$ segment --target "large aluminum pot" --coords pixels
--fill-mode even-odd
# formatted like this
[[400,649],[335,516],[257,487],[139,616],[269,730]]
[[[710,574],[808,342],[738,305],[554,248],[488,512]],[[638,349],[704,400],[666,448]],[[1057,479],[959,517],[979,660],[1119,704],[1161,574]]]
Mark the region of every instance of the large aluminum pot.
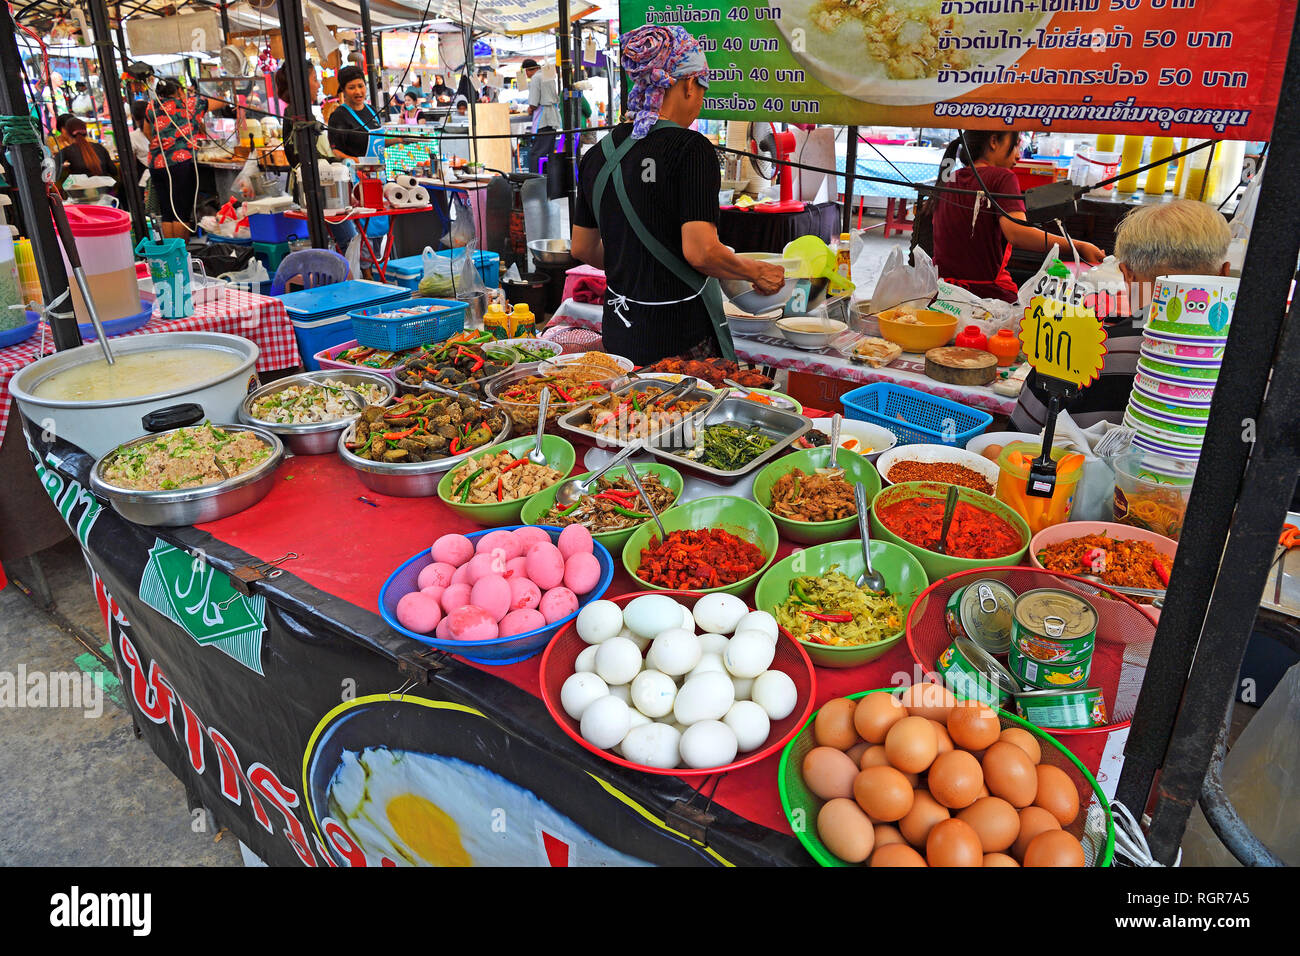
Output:
[[146,433],[141,419],[148,413],[186,403],[198,403],[207,419],[219,424],[238,422],[239,406],[250,389],[257,386],[255,365],[260,351],[256,344],[239,336],[210,332],[167,332],[112,339],[114,355],[175,349],[216,349],[236,353],[240,363],[231,371],[205,381],[198,381],[170,391],[122,399],[95,401],[61,400],[39,397],[32,393],[40,384],[57,373],[88,362],[105,362],[98,343],[52,354],[19,371],[10,381],[10,390],[21,412],[41,429],[51,429],[56,436],[99,458],[117,446]]

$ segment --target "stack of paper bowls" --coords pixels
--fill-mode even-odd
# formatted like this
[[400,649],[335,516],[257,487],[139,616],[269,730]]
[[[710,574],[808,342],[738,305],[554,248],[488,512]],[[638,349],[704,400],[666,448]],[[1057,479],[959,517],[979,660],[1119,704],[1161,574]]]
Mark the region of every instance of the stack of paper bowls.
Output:
[[1232,277],[1177,275],[1157,278],[1133,389],[1123,422],[1136,430],[1135,446],[1178,459],[1194,461],[1199,457],[1237,295],[1238,279]]

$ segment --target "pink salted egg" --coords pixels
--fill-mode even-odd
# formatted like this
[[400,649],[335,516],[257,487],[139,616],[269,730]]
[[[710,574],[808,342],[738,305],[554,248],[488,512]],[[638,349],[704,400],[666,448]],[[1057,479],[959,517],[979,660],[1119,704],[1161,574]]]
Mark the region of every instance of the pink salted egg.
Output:
[[511,610],[530,609],[536,609],[540,603],[541,592],[537,585],[528,578],[508,578],[510,590],[510,606]]
[[426,594],[435,600],[440,602],[442,594],[447,590],[444,586],[433,584],[420,589],[420,593]]
[[446,588],[440,598],[440,602],[443,609],[447,614],[470,603],[471,586],[463,583],[454,583]]
[[558,586],[547,591],[542,595],[539,605],[539,610],[548,624],[554,623],[576,612],[579,606],[579,600],[572,590],[563,586]]
[[422,590],[431,585],[436,585],[444,587],[452,583],[452,578],[457,568],[449,563],[435,561],[421,570],[417,580],[418,587]]
[[532,546],[539,543],[552,543],[549,533],[541,528],[532,526],[524,526],[510,532],[520,545],[520,554],[526,556]]
[[431,554],[435,562],[444,562],[457,567],[467,562],[475,553],[475,546],[466,536],[458,534],[445,534],[436,539],[431,550]]
[[505,578],[498,575],[487,575],[477,580],[471,589],[470,604],[479,607],[491,614],[494,621],[500,621],[511,608],[512,591],[510,585]]
[[593,553],[593,539],[588,529],[580,525],[569,525],[562,530],[558,539],[557,546],[562,556],[567,560],[576,554],[585,553],[589,555]]
[[448,615],[450,636],[455,640],[466,641],[492,640],[499,636],[497,622],[488,611],[471,604],[457,609]]
[[480,554],[491,553],[495,550],[500,549],[506,552],[506,559],[521,556],[523,552],[519,542],[509,530],[493,530],[477,540],[476,552]]
[[526,555],[526,566],[528,577],[543,590],[551,589],[561,584],[564,576],[564,559],[556,545],[546,543],[538,543]]
[[435,633],[435,637],[441,640],[452,640],[450,632],[450,617],[444,616],[437,626]]
[[467,566],[468,570],[467,583],[472,585],[482,578],[489,576],[503,576],[506,570],[506,559],[502,552],[490,552],[478,553],[471,558]]
[[600,563],[594,555],[588,552],[579,552],[572,555],[566,560],[563,581],[565,586],[576,594],[584,594],[592,590],[600,580]]
[[535,610],[527,608],[510,611],[499,623],[499,636],[504,637],[518,635],[544,627],[547,623],[542,614]]
[[396,604],[396,618],[402,626],[412,631],[424,634],[433,632],[442,619],[442,613],[437,600],[418,591],[405,594]]
[[505,577],[512,579],[518,578],[523,579],[527,577],[526,558],[523,556],[508,559],[506,566]]
[[470,571],[468,562],[457,567],[451,578],[451,584],[464,584],[468,586],[472,583],[470,579]]

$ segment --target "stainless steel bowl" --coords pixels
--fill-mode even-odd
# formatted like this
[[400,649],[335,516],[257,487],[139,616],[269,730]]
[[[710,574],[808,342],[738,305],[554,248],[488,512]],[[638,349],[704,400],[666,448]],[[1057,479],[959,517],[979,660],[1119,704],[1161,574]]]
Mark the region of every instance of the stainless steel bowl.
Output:
[[570,265],[576,262],[571,252],[570,239],[544,239],[528,241],[527,247],[532,256],[535,263],[547,266],[561,266]]
[[235,425],[219,425],[225,431],[254,433],[272,449],[268,459],[247,472],[222,482],[188,490],[162,491],[144,491],[116,486],[104,478],[103,473],[120,451],[164,437],[180,429],[145,435],[122,444],[99,459],[91,471],[90,487],[95,494],[107,500],[116,512],[129,521],[146,526],[176,527],[193,525],[230,516],[255,504],[268,494],[275,482],[276,471],[284,456],[284,446],[277,435],[259,427]]
[[785,452],[797,439],[812,428],[811,421],[803,415],[736,397],[727,397],[702,421],[695,419],[695,426],[701,428],[707,425],[730,424],[755,429],[774,439],[776,443],[738,470],[724,471],[707,466],[685,457],[688,447],[652,447],[648,450],[657,458],[685,472],[690,472],[706,479],[725,484],[734,483]]
[[290,451],[297,455],[331,454],[337,446],[337,434],[359,418],[360,410],[347,417],[318,423],[283,425],[260,420],[253,416],[252,409],[256,401],[294,385],[332,381],[343,382],[351,386],[361,385],[378,386],[384,390],[385,396],[378,404],[389,405],[397,390],[394,380],[376,372],[362,371],[320,370],[287,377],[264,386],[249,394],[241,404],[239,411],[240,421],[266,430],[280,436]]
[[[349,423],[338,436],[337,449],[342,460],[356,471],[361,482],[368,488],[379,493],[397,497],[435,497],[442,473],[454,467],[467,458],[509,439],[511,435],[511,420],[509,414],[503,414],[503,427],[492,441],[456,455],[430,462],[402,463],[391,464],[371,461],[355,455],[345,446],[354,433],[355,423]],[[479,406],[486,409],[493,408],[493,403],[480,402]]]

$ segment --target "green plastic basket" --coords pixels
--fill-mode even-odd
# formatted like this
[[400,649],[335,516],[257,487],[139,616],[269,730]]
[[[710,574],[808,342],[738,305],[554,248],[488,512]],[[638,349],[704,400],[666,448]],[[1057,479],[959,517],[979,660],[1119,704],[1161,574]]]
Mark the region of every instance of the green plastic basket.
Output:
[[[1081,841],[1088,866],[1111,866],[1114,848],[1114,824],[1109,803],[1096,780],[1077,758],[1048,734],[1019,717],[997,708],[1003,728],[1020,727],[1035,735],[1042,751],[1042,762],[1062,768],[1081,791],[1080,814],[1066,830]],[[783,749],[778,769],[778,787],[784,813],[797,839],[820,865],[830,867],[861,865],[847,863],[834,856],[816,833],[816,817],[825,802],[808,790],[802,779],[802,762],[807,753],[816,746],[812,732],[816,711],[808,719],[800,733]],[[900,688],[892,687],[860,692],[845,696],[855,700],[872,693],[892,693]],[[1084,783],[1098,799],[1094,806],[1084,798]]]

